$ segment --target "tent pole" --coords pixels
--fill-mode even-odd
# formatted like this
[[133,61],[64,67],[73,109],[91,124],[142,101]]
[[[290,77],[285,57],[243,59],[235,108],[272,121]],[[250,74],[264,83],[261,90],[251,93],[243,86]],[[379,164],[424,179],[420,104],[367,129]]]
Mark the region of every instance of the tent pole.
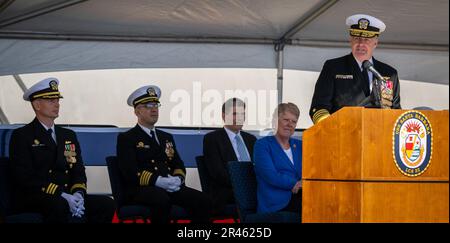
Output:
[[281,38],[284,39],[290,39],[297,33],[314,20],[338,2],[340,0],[324,0],[318,4],[315,8],[306,14],[293,25]]
[[284,55],[285,40],[283,39],[276,44],[275,45],[274,49],[277,54],[277,92],[278,96],[277,98],[278,104],[282,103],[283,93],[283,81]]
[[6,0],[1,3],[0,4],[0,13],[1,13],[7,9],[15,0]]
[[88,35],[48,33],[24,31],[4,31],[0,30],[0,38],[15,39],[26,39],[49,40],[59,40],[82,41],[96,41],[119,42],[124,42],[165,43],[195,43],[232,44],[262,44],[273,45],[276,41],[276,39],[260,38],[232,38],[234,37],[226,38],[202,37],[184,37],[180,38],[174,37],[161,37],[139,36],[102,35],[100,34],[92,35]]
[[13,75],[14,78],[16,82],[19,86],[21,89],[24,94],[27,89],[26,86],[23,81],[20,77],[19,75]]
[[0,28],[1,28],[14,24],[30,19],[46,14],[52,12],[65,8],[87,1],[88,0],[68,0],[70,1],[66,1],[42,8],[25,13],[5,20],[0,23]]
[[0,105],[0,124],[9,124],[9,122],[4,112],[1,107]]
[[[393,49],[400,50],[423,51],[427,51],[448,52],[449,50],[449,46],[444,44],[443,45],[439,44],[431,44],[409,43],[397,43],[381,42],[381,40],[377,48],[378,49]],[[314,40],[291,40],[290,43],[293,46],[315,47],[334,48],[348,48],[349,46],[348,41],[336,41]]]

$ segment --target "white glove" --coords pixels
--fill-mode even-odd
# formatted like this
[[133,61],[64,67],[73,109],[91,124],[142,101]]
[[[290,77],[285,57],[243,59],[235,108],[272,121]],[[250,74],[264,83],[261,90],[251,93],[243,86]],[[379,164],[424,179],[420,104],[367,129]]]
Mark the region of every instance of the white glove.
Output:
[[78,192],[74,192],[76,193],[73,193],[73,197],[74,196],[80,200],[84,201],[84,197],[83,197],[82,193]]
[[174,178],[169,175],[169,177],[164,177],[158,176],[157,181],[156,179],[155,185],[169,192],[174,192],[180,190],[180,187],[181,181],[179,178],[177,179]]
[[175,192],[181,189],[180,188],[179,186],[173,186],[173,185],[169,187],[166,191],[171,192]]
[[170,185],[168,190],[166,191],[170,192],[174,192],[180,190],[181,183],[182,185],[181,178],[178,176],[174,176],[168,175],[170,181]]
[[172,185],[181,186],[182,183],[180,177],[178,176],[174,176],[168,175],[169,178]]
[[169,178],[167,177],[158,176],[157,181],[156,179],[155,185],[165,190],[168,190],[171,184],[171,182]]
[[84,206],[84,199],[81,193],[80,192],[76,192],[72,195],[75,197],[79,200],[75,214],[71,215],[73,216],[82,217],[84,214],[85,207]]
[[84,205],[80,205],[76,210],[76,213],[71,215],[77,217],[81,218],[84,214],[84,212],[85,208]]
[[80,202],[80,199],[73,195],[69,194],[63,192],[61,195],[67,201],[69,205],[70,211],[72,214],[72,216],[76,216],[74,215],[78,214],[77,209]]

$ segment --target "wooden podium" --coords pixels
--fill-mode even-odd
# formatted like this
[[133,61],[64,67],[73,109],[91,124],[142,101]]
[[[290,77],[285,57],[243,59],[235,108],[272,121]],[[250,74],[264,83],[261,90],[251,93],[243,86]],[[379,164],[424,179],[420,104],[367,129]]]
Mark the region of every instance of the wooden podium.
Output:
[[426,117],[431,125],[432,131],[431,157],[428,166],[422,174],[414,176],[403,173],[397,165],[394,159],[393,150],[394,127],[406,110],[369,109],[360,107],[346,107],[321,122],[306,130],[303,134],[303,195],[302,222],[449,222],[449,111],[418,111]]

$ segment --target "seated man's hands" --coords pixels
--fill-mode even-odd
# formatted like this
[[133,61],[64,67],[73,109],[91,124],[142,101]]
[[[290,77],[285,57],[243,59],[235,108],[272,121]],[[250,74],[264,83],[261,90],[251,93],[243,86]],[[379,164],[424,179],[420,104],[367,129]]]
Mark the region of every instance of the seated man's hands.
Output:
[[72,195],[75,197],[78,199],[79,199],[79,201],[77,205],[76,213],[72,216],[81,217],[84,215],[85,206],[84,208],[84,198],[81,192],[76,192]]
[[174,176],[168,175],[169,181],[170,179],[171,186],[170,186],[168,191],[170,192],[174,192],[180,190],[180,187],[182,183],[181,178],[177,176]]
[[84,204],[84,200],[79,198],[80,197],[69,194],[63,192],[61,195],[68,203],[69,204],[70,212],[72,213],[72,217],[73,216],[81,217],[84,213],[84,211],[83,211],[81,215],[80,212],[79,206],[81,205],[83,209],[84,210],[84,205],[81,204]]
[[158,177],[155,183],[156,186],[161,188],[165,190],[167,190],[168,189],[170,185],[170,181],[168,177],[166,177],[158,176]]
[[168,177],[164,177],[160,176],[158,177],[155,183],[155,185],[169,192],[174,192],[179,190],[181,185],[181,179],[178,177],[174,177],[170,175]]

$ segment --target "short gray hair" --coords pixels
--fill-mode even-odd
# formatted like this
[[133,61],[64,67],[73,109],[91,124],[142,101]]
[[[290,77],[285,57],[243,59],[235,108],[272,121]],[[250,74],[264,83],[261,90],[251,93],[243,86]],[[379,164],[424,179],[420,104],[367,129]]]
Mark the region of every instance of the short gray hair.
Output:
[[280,103],[277,108],[278,116],[279,118],[280,116],[280,115],[286,112],[289,112],[296,116],[297,120],[298,119],[300,115],[300,111],[298,107],[293,103],[287,102],[289,103]]

